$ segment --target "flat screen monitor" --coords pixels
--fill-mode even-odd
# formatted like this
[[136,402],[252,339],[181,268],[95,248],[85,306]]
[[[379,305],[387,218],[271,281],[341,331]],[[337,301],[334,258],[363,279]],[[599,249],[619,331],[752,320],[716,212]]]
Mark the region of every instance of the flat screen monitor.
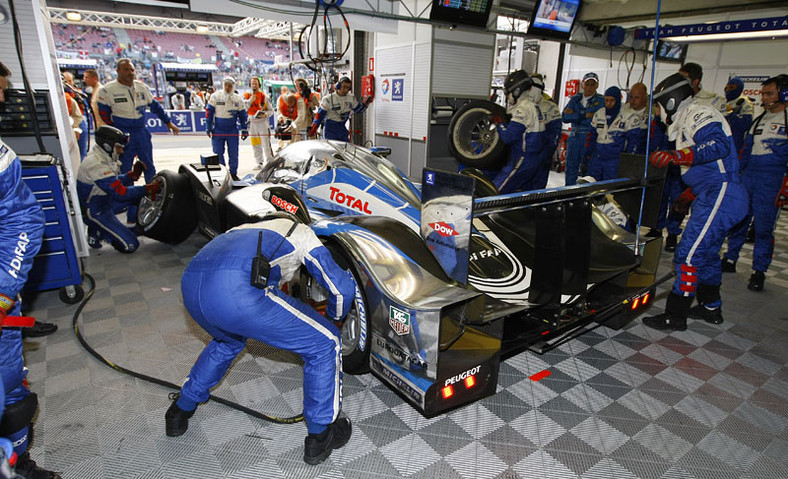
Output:
[[662,61],[679,63],[683,63],[686,56],[688,44],[682,43],[675,43],[660,40],[657,42],[656,55],[657,61]]
[[580,4],[580,0],[537,0],[533,12],[527,34],[536,36],[556,39],[561,40],[568,40],[575,22],[578,16]]
[[459,25],[467,25],[481,27],[483,28],[487,26],[493,0],[432,0],[432,8],[430,14],[431,20]]

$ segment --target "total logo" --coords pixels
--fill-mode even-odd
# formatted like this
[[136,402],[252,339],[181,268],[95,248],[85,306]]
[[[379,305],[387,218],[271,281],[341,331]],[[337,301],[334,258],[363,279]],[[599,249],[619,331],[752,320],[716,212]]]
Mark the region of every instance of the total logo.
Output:
[[397,335],[404,335],[410,333],[410,313],[391,306],[390,307],[389,325],[390,325]]
[[444,222],[437,222],[433,223],[429,223],[429,226],[440,235],[444,237],[455,236],[459,234],[453,227],[449,225]]
[[354,197],[342,192],[340,189],[333,187],[329,187],[330,191],[330,199],[335,202],[342,205],[366,214],[373,214],[369,209],[369,202]]
[[289,213],[294,214],[298,211],[299,207],[285,200],[280,198],[275,195],[272,195],[270,201],[274,205],[288,212]]

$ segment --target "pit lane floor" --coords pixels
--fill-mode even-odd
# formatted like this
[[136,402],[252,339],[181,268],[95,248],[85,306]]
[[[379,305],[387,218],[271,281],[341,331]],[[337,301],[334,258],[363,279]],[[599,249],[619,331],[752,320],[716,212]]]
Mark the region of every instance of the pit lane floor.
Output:
[[[267,424],[212,402],[199,407],[185,436],[170,439],[163,433],[168,390],[118,373],[97,361],[82,349],[69,327],[76,307],[61,304],[56,291],[42,293],[27,303],[26,313],[61,326],[56,334],[24,341],[30,384],[41,400],[31,454],[40,464],[60,472],[65,479],[115,478],[385,478],[408,477],[431,478],[769,478],[788,477],[788,245],[788,220],[779,220],[775,257],[763,293],[746,290],[753,245],[746,244],[736,273],[723,275],[724,324],[717,326],[692,320],[686,332],[666,334],[644,328],[638,318],[620,332],[601,327],[542,356],[526,352],[502,362],[497,395],[432,419],[426,419],[371,375],[344,376],[344,409],[355,427],[350,442],[319,466],[307,466],[302,460],[305,426]],[[209,338],[188,316],[182,305],[179,280],[184,267],[206,240],[196,232],[183,243],[172,247],[142,237],[139,252],[123,256],[108,246],[92,251],[83,268],[97,280],[97,291],[83,312],[82,330],[88,342],[115,364],[180,384]],[[214,393],[266,413],[287,416],[301,412],[302,374],[299,357],[252,341]],[[173,141],[167,149],[157,137],[155,158],[159,167],[210,148]],[[662,312],[668,286],[663,285],[651,314]],[[242,147],[241,173],[251,171],[255,163]],[[671,269],[671,255],[664,254],[660,271]]]

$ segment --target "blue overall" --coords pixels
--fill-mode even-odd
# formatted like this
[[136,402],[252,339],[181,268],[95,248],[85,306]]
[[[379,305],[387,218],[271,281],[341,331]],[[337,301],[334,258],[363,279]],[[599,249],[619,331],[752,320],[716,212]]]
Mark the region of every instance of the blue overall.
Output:
[[[589,142],[589,137],[592,119],[585,116],[589,113],[593,113],[604,107],[604,97],[598,93],[589,98],[585,107],[582,106],[583,93],[578,93],[571,98],[562,115],[563,122],[572,124],[571,132],[567,142],[567,149],[565,171],[565,185],[575,185],[581,165],[586,170],[590,154],[594,150]],[[572,109],[574,113],[565,113],[566,109]]]

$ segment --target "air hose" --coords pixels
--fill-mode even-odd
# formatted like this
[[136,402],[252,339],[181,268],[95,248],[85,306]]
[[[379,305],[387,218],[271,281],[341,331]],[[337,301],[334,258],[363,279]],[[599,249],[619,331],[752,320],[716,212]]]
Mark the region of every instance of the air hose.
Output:
[[[100,354],[93,348],[88,343],[83,336],[79,328],[79,318],[83,309],[94,293],[97,285],[91,275],[85,273],[84,277],[90,281],[90,290],[86,293],[84,298],[79,305],[73,316],[72,325],[75,335],[83,347],[93,356],[104,364],[119,372],[168,388],[176,390],[181,390],[179,385],[154,377],[142,374],[113,363]],[[291,424],[300,422],[304,420],[303,414],[290,417],[280,417],[267,415],[244,406],[235,402],[212,395],[208,399],[242,412],[250,416],[269,422],[280,424]]]

